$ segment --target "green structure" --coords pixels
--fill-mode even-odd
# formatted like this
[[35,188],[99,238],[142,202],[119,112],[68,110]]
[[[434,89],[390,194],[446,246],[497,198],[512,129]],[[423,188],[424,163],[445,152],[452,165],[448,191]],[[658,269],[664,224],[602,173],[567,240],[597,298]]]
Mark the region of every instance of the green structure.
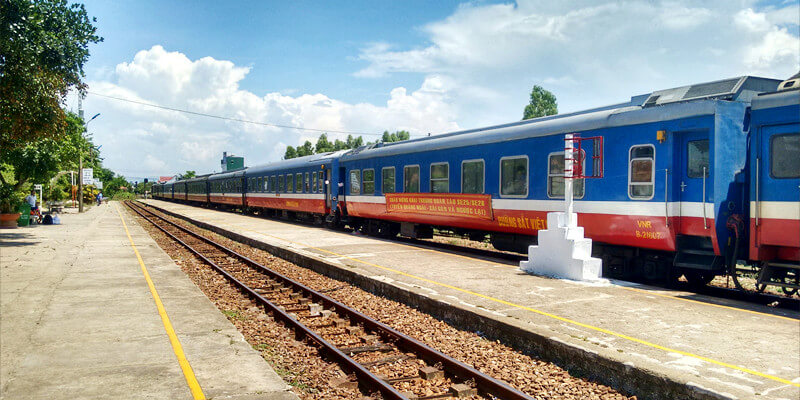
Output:
[[230,171],[244,168],[244,157],[238,157],[234,155],[228,155],[227,152],[223,152],[223,156],[221,162],[221,169],[224,173],[224,171]]

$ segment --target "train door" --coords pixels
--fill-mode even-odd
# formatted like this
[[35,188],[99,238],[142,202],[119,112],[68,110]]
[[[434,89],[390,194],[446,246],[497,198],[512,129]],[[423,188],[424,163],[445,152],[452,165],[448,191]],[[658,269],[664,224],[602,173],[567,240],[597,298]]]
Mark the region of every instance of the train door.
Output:
[[331,178],[330,173],[331,170],[328,168],[323,171],[324,180],[322,180],[324,184],[325,208],[325,213],[327,214],[331,212],[332,206],[331,188],[330,182]]
[[[680,171],[678,182],[678,194],[679,202],[678,213],[679,217],[677,223],[676,230],[678,234],[698,236],[710,236],[713,223],[712,178],[710,169],[711,161],[711,155],[708,131],[676,132],[677,141],[679,148],[676,153],[680,155],[680,161],[675,171]],[[706,205],[712,203],[711,209]]]
[[757,150],[755,192],[753,196],[755,209],[751,211],[755,218],[755,237],[757,246],[772,246],[776,253],[771,257],[800,261],[799,240],[800,226],[797,222],[800,218],[800,123],[761,127],[757,140]]

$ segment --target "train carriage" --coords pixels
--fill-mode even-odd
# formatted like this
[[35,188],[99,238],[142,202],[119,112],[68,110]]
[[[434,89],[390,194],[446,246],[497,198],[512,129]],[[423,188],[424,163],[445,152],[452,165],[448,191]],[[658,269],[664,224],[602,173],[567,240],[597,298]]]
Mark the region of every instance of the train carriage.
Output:
[[500,249],[523,251],[534,241],[537,230],[546,229],[546,213],[563,210],[564,134],[576,133],[584,137],[602,137],[605,143],[604,154],[594,154],[595,146],[584,146],[582,155],[587,175],[593,175],[591,160],[596,156],[604,157],[603,178],[576,181],[575,206],[580,227],[597,243],[596,254],[603,257],[608,272],[623,275],[631,271],[643,271],[648,278],[659,279],[672,271],[673,263],[680,270],[702,270],[691,278],[705,280],[725,270],[723,251],[730,233],[725,224],[729,215],[743,212],[741,179],[737,177],[745,168],[747,137],[743,127],[748,99],[758,92],[777,88],[778,80],[744,77],[667,90],[631,99],[629,103],[601,109],[431,137],[420,140],[388,144],[344,155],[341,159],[345,179],[347,220],[374,230],[371,220],[390,221],[397,224],[377,227],[389,233],[398,230],[411,235],[429,235],[430,227],[450,227],[477,234],[491,233],[493,244]]
[[209,176],[207,186],[209,203],[220,205],[238,207],[244,207],[245,203],[244,191],[245,187],[244,177],[246,169],[216,174]]
[[305,214],[321,217],[329,214],[331,209],[335,209],[336,193],[331,191],[330,182],[338,177],[332,176],[336,166],[335,161],[344,151],[312,155],[279,162],[249,168],[245,176],[247,185],[247,201],[246,206],[251,209],[265,209]]
[[796,292],[800,284],[800,89],[796,89],[764,94],[753,99],[752,104],[750,156],[749,219],[749,257],[761,266],[758,282],[781,286],[788,292]]
[[187,193],[186,198],[187,201],[204,204],[209,202],[208,180],[208,176],[202,176],[185,180]]

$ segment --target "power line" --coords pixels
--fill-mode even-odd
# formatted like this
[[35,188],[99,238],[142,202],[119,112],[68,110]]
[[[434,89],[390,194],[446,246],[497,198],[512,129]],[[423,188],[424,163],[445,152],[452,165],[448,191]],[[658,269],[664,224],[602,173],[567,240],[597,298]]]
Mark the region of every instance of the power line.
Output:
[[120,101],[142,105],[171,111],[212,118],[230,121],[252,124],[273,127],[309,131],[329,133],[335,133],[361,135],[376,136],[381,136],[383,133],[373,133],[350,131],[346,131],[322,129],[310,128],[269,123],[247,120],[204,113],[181,109],[144,102],[107,95],[87,91],[88,94]]

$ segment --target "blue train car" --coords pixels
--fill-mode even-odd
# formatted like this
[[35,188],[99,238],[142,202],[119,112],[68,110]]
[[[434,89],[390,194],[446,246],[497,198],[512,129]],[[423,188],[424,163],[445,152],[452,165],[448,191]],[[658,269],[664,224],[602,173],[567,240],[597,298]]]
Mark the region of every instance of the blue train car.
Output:
[[800,78],[787,81],[795,83],[786,90],[763,94],[753,99],[751,123],[749,205],[750,209],[749,228],[749,259],[755,261],[759,267],[758,283],[761,289],[766,284],[781,286],[789,294],[796,293],[800,285],[800,86]]
[[210,204],[241,208],[245,206],[245,198],[244,194],[245,186],[245,181],[244,177],[246,169],[209,175],[207,181],[208,200]]
[[[346,154],[340,158],[346,189],[344,198],[348,224],[370,231],[401,232],[414,236],[430,235],[431,227],[444,227],[479,236],[489,233],[496,248],[521,251],[534,242],[537,231],[546,228],[546,213],[563,209],[564,135],[570,133],[605,139],[603,179],[576,180],[575,192],[578,223],[596,243],[596,255],[604,258],[607,275],[623,277],[637,272],[656,280],[674,272],[686,274],[688,279],[703,281],[725,271],[724,251],[730,233],[725,224],[729,215],[744,212],[742,174],[746,161],[747,137],[743,126],[749,100],[755,94],[778,87],[778,80],[743,77],[672,89],[633,98],[629,103],[600,109],[430,137],[419,140],[386,144]],[[596,149],[589,145],[580,156],[590,161]],[[587,175],[592,175],[592,163],[586,161]]]
[[338,182],[338,158],[346,151],[340,151],[302,157],[248,168],[246,174],[246,207],[256,210],[260,209],[273,214],[279,213],[307,219],[320,219],[329,215],[334,222],[339,214],[337,208],[338,185],[331,186],[331,182]]

